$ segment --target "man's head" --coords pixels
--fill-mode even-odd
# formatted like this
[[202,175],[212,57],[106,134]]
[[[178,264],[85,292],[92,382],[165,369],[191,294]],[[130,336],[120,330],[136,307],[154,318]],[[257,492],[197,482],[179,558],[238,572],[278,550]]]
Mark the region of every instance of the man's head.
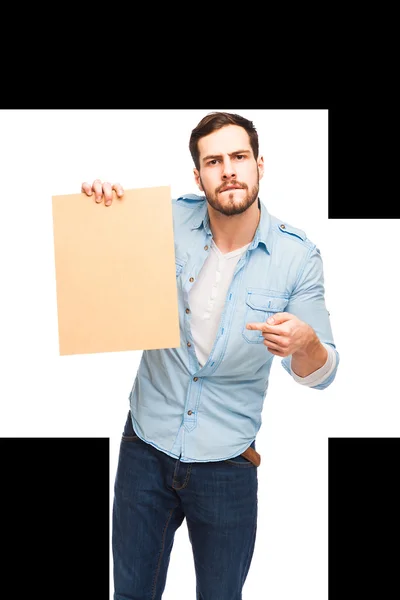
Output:
[[258,197],[259,187],[259,181],[263,175],[264,170],[263,157],[258,157],[259,149],[257,132],[252,122],[239,115],[223,112],[214,112],[205,116],[191,133],[189,147],[195,166],[194,170],[195,180],[200,190],[204,192],[208,202],[216,210],[228,216],[242,213],[250,207]]

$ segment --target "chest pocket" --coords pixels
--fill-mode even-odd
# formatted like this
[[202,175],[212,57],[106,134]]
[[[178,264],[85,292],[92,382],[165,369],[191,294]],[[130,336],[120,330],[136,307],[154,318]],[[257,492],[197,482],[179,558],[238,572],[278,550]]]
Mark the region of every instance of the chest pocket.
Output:
[[185,263],[182,259],[176,258],[175,257],[176,269],[176,278],[178,278],[182,271],[185,264]]
[[290,298],[286,297],[273,295],[275,293],[270,291],[252,288],[247,288],[245,304],[245,318],[243,326],[242,335],[248,343],[262,343],[264,340],[262,333],[258,330],[250,330],[246,329],[246,324],[252,322],[264,322],[272,315],[278,312],[283,312]]

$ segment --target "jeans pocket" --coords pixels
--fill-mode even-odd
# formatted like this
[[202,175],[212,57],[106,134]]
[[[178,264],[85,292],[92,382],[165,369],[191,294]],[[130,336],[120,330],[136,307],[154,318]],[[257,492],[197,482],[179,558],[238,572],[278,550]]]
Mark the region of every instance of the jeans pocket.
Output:
[[230,459],[226,459],[224,462],[230,465],[241,468],[245,467],[256,467],[249,460],[241,455],[236,456]]
[[252,468],[250,467],[256,468],[255,465],[245,458],[243,456],[241,460],[239,462],[238,457],[233,458],[225,460],[224,462],[235,468]]

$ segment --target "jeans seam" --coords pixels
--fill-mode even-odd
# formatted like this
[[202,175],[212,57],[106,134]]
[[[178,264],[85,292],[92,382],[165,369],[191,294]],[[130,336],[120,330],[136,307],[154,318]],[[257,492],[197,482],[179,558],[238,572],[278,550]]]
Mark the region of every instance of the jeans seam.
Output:
[[257,529],[257,508],[256,510],[254,519],[253,532],[253,541],[254,539],[252,546],[250,546],[248,550],[246,562],[246,566],[245,568],[246,570],[242,584],[243,586],[247,576],[250,567],[252,556],[254,552],[255,541],[256,537]]
[[[192,541],[192,538],[191,527],[187,518],[186,522],[190,541],[192,548],[195,572],[196,580],[197,578],[197,573],[196,569],[197,567],[196,562],[196,558],[195,547]],[[201,600],[200,592],[196,589],[196,600]]]
[[175,474],[177,470],[177,468],[175,468],[172,485],[173,489],[177,490],[181,490],[185,488],[187,486],[190,476],[192,468],[192,464],[189,464],[189,467],[188,467],[185,479],[181,487],[175,487],[175,483],[178,483],[175,477]]
[[165,547],[165,541],[167,529],[172,517],[173,513],[178,506],[177,505],[171,509],[163,530],[162,539],[162,543],[158,562],[152,588],[152,600],[155,600],[157,582],[160,570],[161,564],[162,559]]

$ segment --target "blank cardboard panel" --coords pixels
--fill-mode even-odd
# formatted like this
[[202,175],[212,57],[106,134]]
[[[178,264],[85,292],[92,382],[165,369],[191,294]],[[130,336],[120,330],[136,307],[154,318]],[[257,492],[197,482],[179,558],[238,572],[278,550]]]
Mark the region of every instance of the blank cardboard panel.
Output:
[[173,232],[171,193],[169,186],[125,190],[122,200],[115,195],[111,206],[107,207],[82,193],[52,196],[57,301],[59,344],[60,355],[96,353],[178,347],[180,343]]

